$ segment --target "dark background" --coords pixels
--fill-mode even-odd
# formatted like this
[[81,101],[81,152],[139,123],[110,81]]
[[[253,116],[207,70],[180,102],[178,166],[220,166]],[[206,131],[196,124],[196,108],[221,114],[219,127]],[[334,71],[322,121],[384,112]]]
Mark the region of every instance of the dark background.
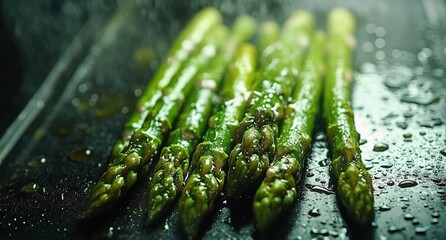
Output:
[[[219,8],[227,25],[238,15],[248,13],[260,21],[272,19],[282,22],[293,10],[306,9],[313,13],[319,28],[324,29],[328,11],[338,5],[345,6],[355,14],[357,21],[357,47],[354,58],[356,76],[353,97],[356,125],[363,139],[361,148],[364,161],[374,178],[375,194],[375,221],[370,228],[359,230],[345,222],[334,195],[329,192],[332,187],[328,173],[330,159],[322,122],[318,124],[311,153],[307,161],[306,176],[300,183],[301,198],[270,232],[271,236],[287,239],[332,238],[445,239],[446,195],[445,191],[446,175],[446,131],[444,123],[446,119],[446,10],[444,1],[267,1],[161,1],[59,1],[55,0],[21,1],[5,0],[1,2],[0,35],[0,77],[3,85],[0,89],[1,111],[0,136],[11,126],[4,144],[16,138],[11,147],[0,146],[0,152],[6,156],[0,160],[0,238],[99,239],[105,238],[132,239],[154,238],[159,239],[184,238],[175,208],[158,226],[148,228],[145,223],[146,205],[146,187],[142,183],[109,214],[92,222],[82,224],[74,219],[83,207],[90,190],[105,169],[108,155],[130,113],[140,91],[145,85],[174,38],[192,15],[205,6],[211,5]],[[253,228],[250,202],[229,203],[223,195],[214,213],[201,233],[204,239],[239,238],[262,238]],[[28,102],[36,103],[25,114],[30,122],[15,118]],[[390,147],[384,152],[373,151],[374,146],[385,143]],[[92,150],[92,156],[82,156],[86,149]],[[312,210],[321,212],[319,216],[308,213]],[[412,187],[404,187],[407,181],[414,183]],[[40,85],[43,90],[33,97]],[[326,192],[315,191],[314,185]]]

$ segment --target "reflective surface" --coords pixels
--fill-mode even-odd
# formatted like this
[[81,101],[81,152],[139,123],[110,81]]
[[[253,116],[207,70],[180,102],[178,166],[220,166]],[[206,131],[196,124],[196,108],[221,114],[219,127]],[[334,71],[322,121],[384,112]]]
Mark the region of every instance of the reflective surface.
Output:
[[[307,1],[296,3],[277,1],[259,5],[256,1],[246,1],[236,8],[230,1],[218,5],[229,24],[239,14],[249,12],[261,21],[273,17],[281,22],[293,9],[302,8],[310,10],[316,17],[320,28],[325,27],[326,13],[338,3],[351,9],[357,18],[357,49],[354,57],[355,81],[352,98],[356,125],[361,137],[362,158],[373,177],[375,189],[375,221],[369,229],[359,231],[349,226],[338,207],[328,173],[330,158],[322,122],[318,124],[311,154],[307,160],[306,173],[299,185],[301,196],[298,201],[270,232],[271,236],[288,239],[337,238],[405,239],[409,238],[446,239],[445,223],[446,219],[446,90],[446,57],[444,3],[439,1],[414,1],[409,4],[402,1],[345,2]],[[60,98],[48,102],[0,166],[0,235],[16,239],[29,238],[67,238],[74,239],[95,238],[140,239],[149,237],[157,239],[185,238],[175,208],[158,226],[146,227],[146,185],[141,184],[110,213],[91,222],[81,223],[75,219],[86,203],[89,192],[106,167],[107,158],[146,82],[186,19],[204,5],[204,1],[192,1],[190,5],[182,3],[166,8],[172,1],[141,4],[138,0],[137,7],[121,8],[97,35],[93,44],[72,75],[68,76]],[[223,238],[261,238],[254,229],[250,202],[229,202],[223,197],[201,234],[204,239]],[[74,159],[69,157],[82,150]],[[91,149],[88,154],[84,149]]]

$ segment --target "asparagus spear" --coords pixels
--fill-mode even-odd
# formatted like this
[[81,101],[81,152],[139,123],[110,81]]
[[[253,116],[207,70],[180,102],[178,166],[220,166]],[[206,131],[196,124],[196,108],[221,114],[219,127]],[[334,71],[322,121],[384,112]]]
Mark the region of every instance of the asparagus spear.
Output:
[[245,193],[254,189],[259,184],[275,153],[275,139],[278,132],[277,124],[283,119],[285,104],[295,84],[299,67],[303,59],[304,50],[308,44],[309,40],[309,34],[313,27],[313,18],[309,13],[302,11],[298,11],[289,18],[285,24],[280,41],[266,48],[262,55],[260,60],[261,72],[260,76],[261,80],[257,86],[255,91],[251,96],[249,102],[249,109],[241,123],[237,131],[237,139],[238,143],[231,152],[229,159],[228,182],[228,196],[233,197],[245,194]]
[[179,209],[180,219],[187,234],[190,238],[194,238],[200,226],[209,213],[212,211],[215,200],[221,191],[223,187],[225,176],[224,168],[235,136],[235,132],[240,120],[242,119],[251,86],[253,81],[256,64],[256,51],[255,47],[249,44],[243,44],[228,69],[228,73],[222,94],[224,102],[209,122],[209,128],[206,134],[203,142],[199,144],[193,156],[192,163],[191,172],[184,189],[181,194],[179,202]]
[[269,225],[293,203],[295,202],[298,196],[296,184],[301,177],[305,156],[310,150],[312,138],[311,138],[316,116],[319,111],[322,83],[322,74],[324,66],[324,51],[325,37],[322,32],[317,32],[313,38],[312,44],[293,93],[292,99],[286,110],[286,118],[283,123],[278,141],[276,155],[274,160],[266,172],[266,176],[261,185],[257,190],[254,198],[253,207],[257,228],[262,231],[265,231]]
[[280,29],[276,21],[268,21],[263,23],[260,27],[260,35],[258,39],[258,43],[259,51],[263,52],[266,47],[267,47],[278,40],[280,33]]
[[217,47],[224,40],[227,35],[227,29],[221,25],[209,33],[205,40],[205,45],[199,54],[191,58],[189,64],[183,71],[178,73],[165,89],[164,97],[157,102],[154,108],[157,113],[153,118],[146,119],[141,128],[133,133],[128,146],[120,155],[118,161],[108,167],[107,171],[103,175],[92,191],[85,210],[81,215],[83,218],[92,216],[107,210],[124,194],[131,189],[137,180],[144,176],[147,171],[149,164],[156,155],[160,146],[164,139],[165,135],[169,133],[178,114],[181,109],[184,98],[188,93],[194,82],[192,81],[199,70],[201,69],[216,55]]
[[359,134],[355,129],[353,112],[351,104],[351,85],[353,80],[352,67],[352,52],[354,45],[354,39],[355,23],[354,18],[346,9],[338,8],[331,11],[328,18],[329,46],[329,58],[326,83],[324,95],[324,114],[327,124],[327,135],[332,151],[332,162],[330,165],[330,172],[337,180],[337,196],[348,215],[352,219],[360,225],[366,225],[373,219],[373,204],[374,200],[371,176],[367,171],[361,159],[359,144]]
[[166,211],[171,205],[180,191],[189,168],[189,157],[201,138],[206,126],[207,121],[210,116],[212,104],[209,104],[216,98],[215,94],[220,85],[222,79],[227,66],[235,53],[240,42],[248,39],[252,35],[256,25],[255,20],[250,17],[244,16],[237,19],[234,24],[233,29],[233,35],[219,55],[211,61],[207,68],[198,79],[202,79],[198,86],[192,90],[191,96],[188,100],[187,106],[181,115],[176,130],[172,132],[171,137],[170,144],[163,148],[160,159],[155,168],[155,173],[149,184],[148,213],[148,221],[151,222],[156,219]]
[[[119,154],[128,146],[132,133],[140,128],[147,117],[154,107],[156,103],[162,96],[162,89],[168,85],[172,80],[176,73],[188,66],[187,61],[192,53],[202,51],[199,48],[200,44],[207,33],[221,22],[221,15],[215,8],[206,8],[195,15],[188,25],[184,29],[172,45],[161,65],[149,83],[142,96],[138,101],[136,105],[135,110],[125,125],[121,138],[119,138],[113,148],[110,163],[115,164],[119,159]],[[152,112],[152,115],[157,114]]]

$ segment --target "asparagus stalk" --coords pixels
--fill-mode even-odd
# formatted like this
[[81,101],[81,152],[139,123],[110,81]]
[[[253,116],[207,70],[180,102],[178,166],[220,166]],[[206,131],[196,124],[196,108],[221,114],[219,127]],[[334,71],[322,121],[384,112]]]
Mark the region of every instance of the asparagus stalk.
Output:
[[169,145],[163,148],[160,159],[155,168],[155,173],[149,184],[148,213],[148,221],[151,222],[155,220],[167,210],[171,205],[180,191],[189,168],[189,158],[195,148],[201,139],[203,133],[206,128],[207,119],[210,117],[212,104],[209,104],[216,98],[215,94],[220,85],[222,79],[227,66],[235,53],[241,41],[245,41],[252,35],[255,28],[255,21],[250,17],[245,16],[237,19],[234,24],[233,29],[233,35],[220,54],[213,59],[199,78],[198,86],[193,89],[185,109],[181,115],[176,130],[171,133]]
[[[120,154],[129,144],[130,138],[133,133],[141,127],[144,121],[153,109],[156,103],[162,96],[162,89],[166,87],[172,80],[176,73],[188,66],[187,61],[192,53],[201,51],[199,47],[205,36],[209,31],[221,22],[221,15],[215,8],[206,8],[193,17],[193,18],[180,34],[171,47],[161,65],[149,83],[142,96],[138,101],[136,105],[135,110],[124,127],[122,135],[117,141],[113,148],[110,163],[115,164],[119,159]],[[157,113],[151,113],[153,115]]]
[[216,54],[217,48],[224,40],[227,35],[227,29],[221,25],[208,33],[205,41],[205,45],[200,53],[191,58],[188,66],[182,71],[178,73],[165,89],[164,93],[164,97],[157,102],[154,108],[157,113],[154,117],[146,119],[141,128],[133,133],[128,146],[119,156],[119,158],[115,163],[110,165],[92,191],[86,207],[84,211],[81,215],[81,218],[89,217],[107,210],[124,194],[133,187],[137,180],[142,178],[146,173],[150,163],[156,155],[160,146],[163,141],[165,136],[169,133],[176,118],[181,109],[185,97],[189,92],[194,82],[194,77]]
[[270,45],[275,42],[279,39],[280,31],[279,25],[274,21],[268,21],[261,24],[260,29],[260,34],[258,39],[258,43],[259,51],[262,52]]
[[327,125],[327,135],[332,151],[332,162],[330,165],[330,172],[337,180],[337,187],[336,192],[341,204],[350,218],[360,225],[367,225],[373,219],[373,204],[374,200],[371,176],[367,171],[361,159],[359,144],[359,134],[355,128],[353,112],[351,104],[351,85],[353,81],[352,66],[352,52],[354,45],[354,38],[355,24],[354,17],[345,9],[338,8],[331,11],[328,18],[329,46],[329,58],[324,99],[324,115]]
[[179,209],[180,219],[187,234],[190,238],[194,238],[201,224],[212,210],[217,197],[222,190],[224,184],[225,174],[224,169],[235,135],[236,129],[243,115],[255,73],[257,56],[255,47],[249,44],[243,44],[228,69],[226,81],[222,93],[223,103],[218,111],[211,118],[208,129],[203,142],[199,144],[193,156],[192,163],[191,172],[184,189],[181,194],[179,202]]
[[231,152],[229,159],[228,179],[228,197],[236,197],[252,190],[259,184],[275,153],[275,141],[278,131],[277,124],[283,120],[285,104],[294,87],[299,67],[303,61],[304,51],[309,42],[309,35],[313,27],[313,18],[308,12],[300,11],[292,15],[285,24],[280,41],[266,48],[261,57],[260,62],[261,68],[260,81],[255,91],[251,96],[248,104],[249,108],[237,131],[237,139],[238,143]]
[[314,35],[310,49],[290,102],[286,110],[286,118],[283,123],[278,141],[276,155],[274,160],[266,172],[266,176],[259,188],[257,190],[254,198],[253,207],[257,228],[264,232],[270,224],[296,201],[298,196],[296,184],[301,177],[305,158],[310,149],[312,140],[311,136],[315,123],[316,116],[319,111],[322,85],[322,76],[324,65],[324,60],[325,36],[321,31]]

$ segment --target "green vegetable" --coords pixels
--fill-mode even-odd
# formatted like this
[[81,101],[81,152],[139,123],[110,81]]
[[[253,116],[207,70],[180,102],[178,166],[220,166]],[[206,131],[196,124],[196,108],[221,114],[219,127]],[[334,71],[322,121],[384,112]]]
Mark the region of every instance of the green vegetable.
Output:
[[185,97],[190,91],[194,84],[194,80],[196,75],[216,54],[218,46],[223,42],[228,34],[228,30],[221,25],[208,33],[204,41],[205,45],[200,52],[190,58],[188,65],[183,71],[178,72],[163,92],[163,97],[155,103],[154,109],[157,114],[150,118],[147,117],[141,128],[133,133],[128,146],[119,156],[119,159],[110,165],[92,191],[85,210],[80,216],[84,218],[100,213],[109,209],[124,194],[133,187],[137,180],[142,178],[146,173],[149,165],[155,157],[166,135],[169,134],[176,119],[182,107]]
[[215,94],[221,83],[227,66],[238,48],[240,41],[245,41],[252,35],[256,24],[252,18],[248,17],[241,17],[236,20],[233,29],[234,36],[225,44],[225,48],[212,60],[204,71],[198,78],[198,86],[192,90],[191,94],[187,101],[185,109],[180,117],[176,130],[171,133],[169,145],[163,148],[160,159],[155,168],[155,173],[149,184],[148,213],[148,221],[152,222],[165,212],[171,205],[182,188],[184,180],[189,168],[189,158],[195,148],[201,139],[206,126],[207,121],[211,114],[212,102],[216,98]]
[[119,159],[120,154],[129,144],[130,138],[135,131],[141,128],[144,121],[149,114],[154,115],[153,109],[157,101],[161,100],[162,94],[162,90],[171,82],[175,75],[183,69],[188,66],[188,60],[192,54],[201,51],[200,46],[203,46],[202,42],[208,32],[220,24],[221,20],[221,15],[215,8],[205,8],[196,15],[184,29],[172,45],[166,57],[157,71],[149,83],[143,94],[136,104],[135,110],[124,127],[121,138],[117,141],[113,148],[110,163],[115,164]]
[[250,191],[255,190],[262,179],[270,163],[274,156],[276,147],[275,139],[278,133],[278,124],[283,120],[284,116],[285,105],[295,85],[299,67],[303,61],[304,52],[309,42],[309,36],[313,26],[313,17],[307,12],[299,11],[291,16],[285,24],[280,41],[266,47],[260,59],[260,81],[257,85],[255,92],[251,96],[248,105],[249,109],[241,123],[237,131],[237,144],[231,152],[229,159],[229,167],[227,179],[228,193],[228,197],[234,197],[245,194]]
[[279,39],[280,33],[280,28],[276,21],[268,21],[261,24],[260,28],[260,32],[258,40],[258,45],[260,53],[261,52],[263,52],[265,48],[271,45]]
[[324,65],[325,35],[321,32],[317,32],[313,38],[307,58],[301,72],[298,77],[298,81],[290,102],[286,110],[286,116],[282,126],[277,146],[277,150],[275,158],[266,172],[266,176],[256,193],[254,198],[253,207],[257,228],[263,231],[296,201],[298,196],[296,184],[301,177],[305,158],[311,147],[312,138],[312,134],[315,123],[316,116],[319,112],[322,86],[322,76]]
[[337,187],[336,192],[341,204],[344,208],[350,218],[360,225],[366,225],[370,223],[373,217],[373,206],[374,202],[372,181],[371,176],[367,171],[361,159],[359,144],[359,134],[355,128],[352,106],[351,105],[351,85],[353,81],[352,64],[352,52],[354,45],[354,38],[355,24],[354,17],[345,9],[337,8],[330,12],[328,20],[329,44],[329,53],[326,84],[324,95],[324,115],[327,125],[327,132],[328,138],[332,151],[332,162],[330,166],[330,172],[337,180]]
[[224,184],[225,174],[224,170],[229,153],[235,136],[235,132],[240,120],[242,119],[255,73],[257,56],[255,47],[249,44],[244,44],[240,48],[232,63],[230,64],[222,93],[223,103],[209,122],[209,126],[203,142],[199,144],[193,156],[191,172],[184,189],[181,194],[179,202],[179,209],[180,219],[185,230],[190,238],[194,238],[200,226],[212,210],[216,199],[222,190]]

